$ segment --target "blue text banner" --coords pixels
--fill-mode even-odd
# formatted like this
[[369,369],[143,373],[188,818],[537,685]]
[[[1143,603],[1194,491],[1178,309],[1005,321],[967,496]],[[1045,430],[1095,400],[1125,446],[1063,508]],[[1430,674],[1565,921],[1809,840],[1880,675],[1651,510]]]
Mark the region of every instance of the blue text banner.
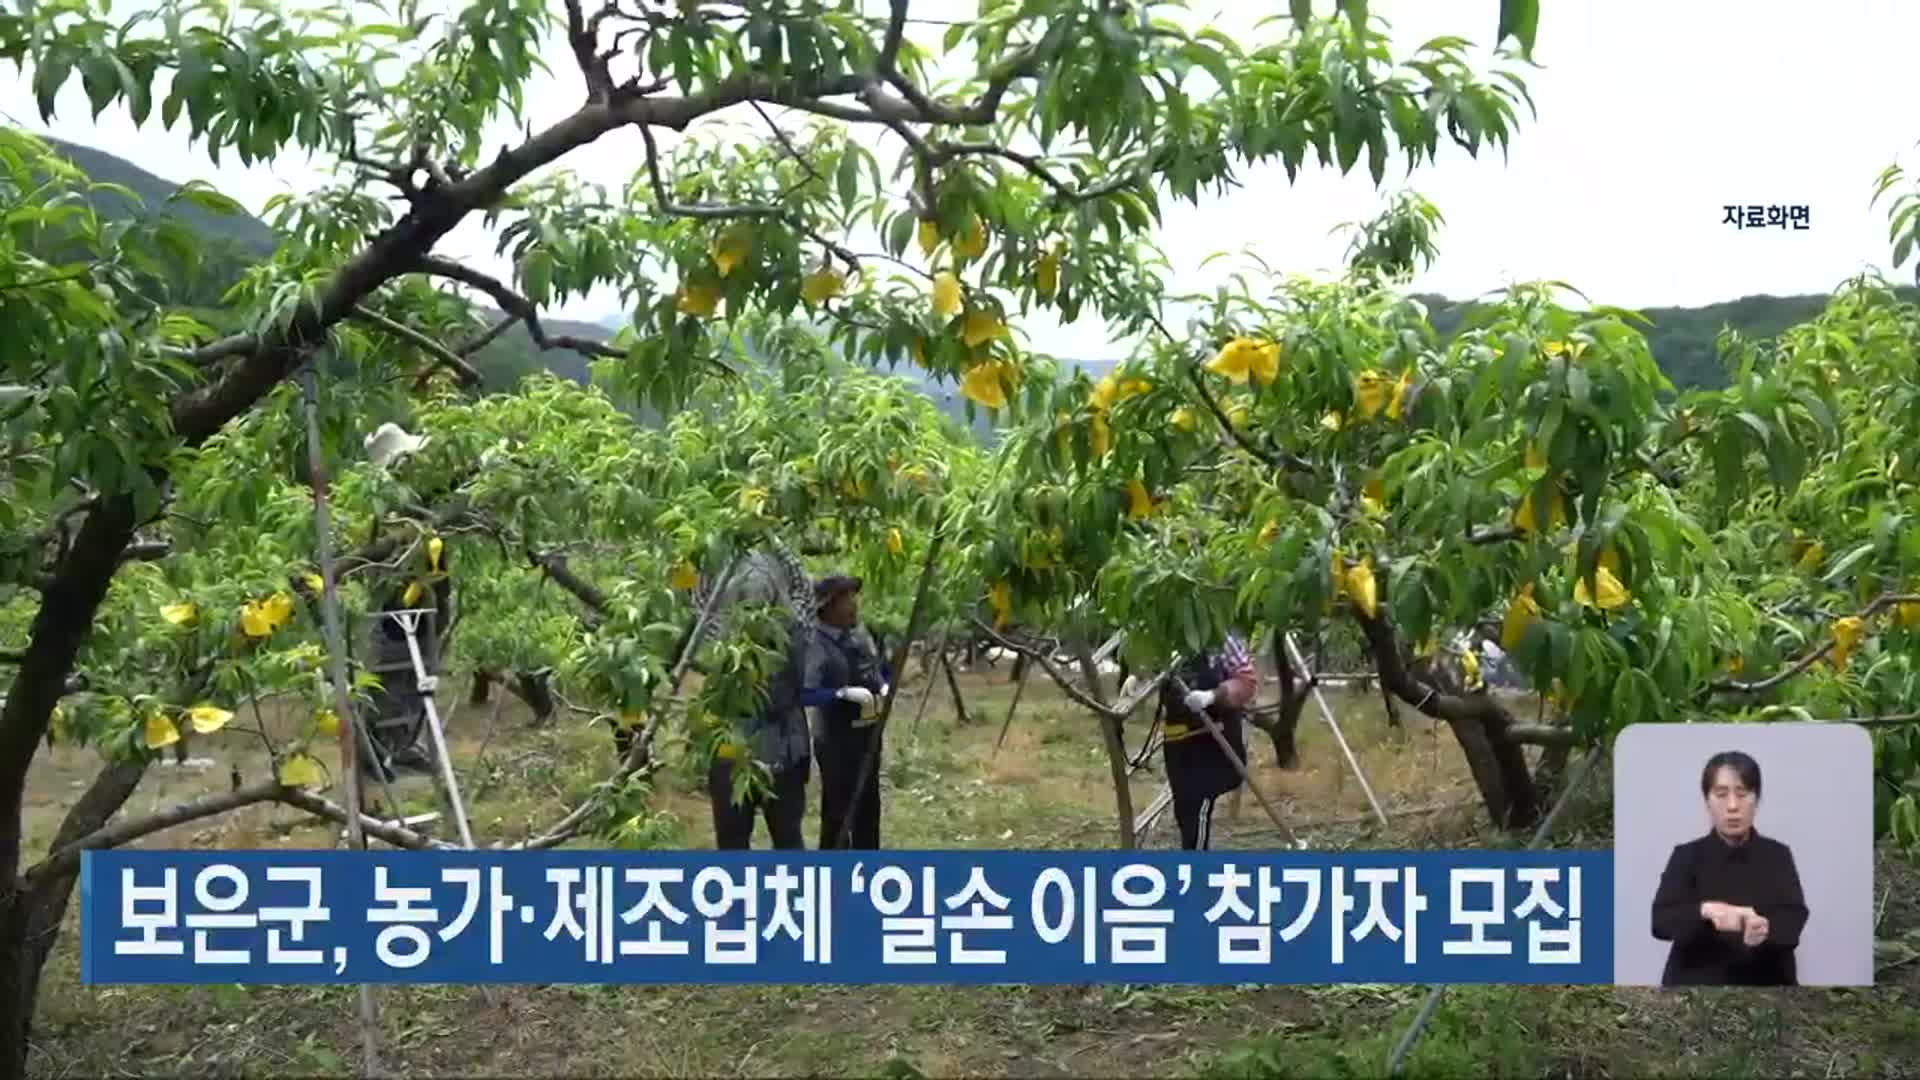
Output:
[[281,851],[88,851],[82,867],[83,979],[94,984],[223,983],[763,983],[767,984],[1420,983],[1610,984],[1612,980],[1612,854],[1604,851],[1125,852],[1115,851],[487,851],[369,852]]

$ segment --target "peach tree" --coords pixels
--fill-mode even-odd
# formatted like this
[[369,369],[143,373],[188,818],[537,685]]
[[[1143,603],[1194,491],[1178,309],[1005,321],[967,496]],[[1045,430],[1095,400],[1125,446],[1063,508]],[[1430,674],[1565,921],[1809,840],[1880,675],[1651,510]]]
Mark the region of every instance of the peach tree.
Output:
[[[1195,201],[1250,163],[1367,162],[1377,178],[1394,143],[1418,162],[1445,140],[1475,148],[1507,135],[1512,90],[1477,77],[1449,39],[1396,67],[1363,2],[1344,0],[1331,15],[1302,2],[1243,41],[1134,7],[1081,0],[991,1],[936,42],[919,40],[909,0],[872,15],[849,0],[620,6],[484,0],[428,15],[404,3],[374,22],[365,6],[318,2],[268,8],[170,0],[124,18],[77,0],[54,0],[0,16],[0,55],[27,71],[47,120],[63,85],[80,85],[91,109],[182,130],[215,161],[272,162],[297,152],[339,165],[332,181],[272,208],[280,246],[227,294],[217,329],[189,319],[124,270],[141,237],[94,227],[67,187],[46,185],[11,135],[0,295],[11,344],[1,379],[10,434],[7,605],[11,675],[0,727],[0,1076],[24,1070],[37,978],[73,880],[66,860],[40,874],[22,870],[26,776],[75,672],[112,607],[120,567],[169,540],[182,478],[238,420],[281,402],[295,373],[345,353],[374,381],[471,377],[472,339],[448,339],[452,296],[486,302],[546,348],[576,350],[610,363],[609,386],[671,414],[704,379],[728,373],[726,325],[748,315],[824,314],[858,338],[857,356],[914,354],[986,395],[1015,390],[1024,362],[1005,323],[1017,303],[1122,320],[1139,306],[1130,237],[1149,227],[1162,194]],[[617,293],[632,314],[631,332],[607,344],[547,332],[542,311],[593,289]],[[139,770],[113,766],[73,804],[60,840],[96,842],[138,782]],[[605,192],[553,166],[601,140],[632,140],[645,162],[626,189]],[[547,56],[569,60],[578,106],[537,128],[526,121],[526,96]],[[461,226],[493,230],[513,264],[505,275],[449,258],[443,242]],[[950,263],[903,284],[867,275],[905,252],[904,237],[948,248]],[[1502,0],[1498,35],[1532,43],[1534,4]],[[896,145],[907,185],[890,189],[878,156],[853,131]],[[761,138],[709,139],[715,123],[735,116],[772,126]],[[68,227],[58,251],[32,245],[35,217]],[[772,110],[815,116],[812,129],[793,131]],[[264,558],[238,585],[268,589]],[[330,442],[351,445],[340,416],[330,414]],[[259,599],[281,630],[279,589]],[[356,351],[353,335],[380,336],[382,349]],[[862,252],[874,223],[885,253]]]

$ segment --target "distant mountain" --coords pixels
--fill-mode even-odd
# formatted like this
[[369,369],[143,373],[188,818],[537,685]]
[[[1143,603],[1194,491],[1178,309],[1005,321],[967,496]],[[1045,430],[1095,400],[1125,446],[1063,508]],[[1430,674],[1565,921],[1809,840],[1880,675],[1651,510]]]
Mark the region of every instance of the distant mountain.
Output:
[[[1821,312],[1829,297],[1816,294],[1789,296],[1756,295],[1698,307],[1661,307],[1640,309],[1654,325],[1645,331],[1654,357],[1679,388],[1723,386],[1728,379],[1715,354],[1714,339],[1728,325],[1752,338],[1768,338]],[[535,348],[524,327],[516,326],[475,357],[475,364],[493,388],[509,386],[531,371],[546,370],[578,382],[589,382],[589,360],[570,351],[543,352]],[[165,209],[200,234],[216,254],[214,261],[234,274],[236,264],[271,253],[276,242],[270,227],[252,216],[225,217],[188,204],[175,203]],[[97,181],[117,183],[139,194],[149,208],[161,207],[178,186],[110,153],[60,140],[49,140]],[[936,384],[925,372],[907,363],[889,372],[911,381],[953,418],[964,418],[964,402],[956,386]],[[623,314],[609,313],[589,322],[552,319],[543,320],[549,332],[602,341],[609,339],[626,320]],[[1424,294],[1434,328],[1446,339],[1456,333],[1475,304]],[[132,212],[125,199],[105,194],[96,204],[103,213],[117,215]],[[1095,374],[1112,367],[1114,360],[1078,360],[1069,363]],[[992,426],[981,417],[974,430],[989,434]],[[1905,287],[1899,291],[1909,298],[1920,297],[1920,290]]]
[[[253,216],[227,216],[208,211],[185,201],[169,205],[165,202],[180,187],[177,183],[159,177],[117,155],[48,136],[46,140],[97,183],[114,184],[129,189],[141,198],[144,212],[160,211],[196,231],[205,241],[227,246],[258,258],[271,254],[277,245],[276,235],[268,225]],[[115,219],[133,215],[137,208],[124,197],[114,193],[100,193],[95,200],[96,213]]]

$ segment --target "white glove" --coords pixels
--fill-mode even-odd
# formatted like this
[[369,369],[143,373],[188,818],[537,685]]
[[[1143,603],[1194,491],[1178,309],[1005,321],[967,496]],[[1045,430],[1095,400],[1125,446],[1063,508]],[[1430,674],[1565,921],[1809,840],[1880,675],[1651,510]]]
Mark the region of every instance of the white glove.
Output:
[[1206,690],[1191,691],[1185,696],[1184,703],[1188,709],[1196,713],[1203,712],[1215,701],[1215,692]]
[[835,695],[838,700],[853,702],[863,707],[873,704],[875,694],[863,687],[852,686],[838,689]]
[[890,692],[890,686],[883,684],[880,688],[876,696],[880,700],[884,701]]

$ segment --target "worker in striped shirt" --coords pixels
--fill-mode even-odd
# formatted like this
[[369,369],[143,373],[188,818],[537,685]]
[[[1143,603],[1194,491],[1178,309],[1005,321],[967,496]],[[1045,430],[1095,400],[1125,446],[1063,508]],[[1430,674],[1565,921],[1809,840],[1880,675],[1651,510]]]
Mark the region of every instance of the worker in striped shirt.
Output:
[[1163,758],[1183,850],[1207,850],[1210,846],[1211,823],[1216,800],[1241,786],[1242,774],[1199,718],[1202,713],[1213,720],[1243,765],[1247,759],[1243,720],[1257,693],[1258,679],[1252,657],[1243,639],[1229,632],[1217,650],[1184,659],[1173,672],[1182,688],[1171,677],[1161,686],[1161,701],[1165,716]]

